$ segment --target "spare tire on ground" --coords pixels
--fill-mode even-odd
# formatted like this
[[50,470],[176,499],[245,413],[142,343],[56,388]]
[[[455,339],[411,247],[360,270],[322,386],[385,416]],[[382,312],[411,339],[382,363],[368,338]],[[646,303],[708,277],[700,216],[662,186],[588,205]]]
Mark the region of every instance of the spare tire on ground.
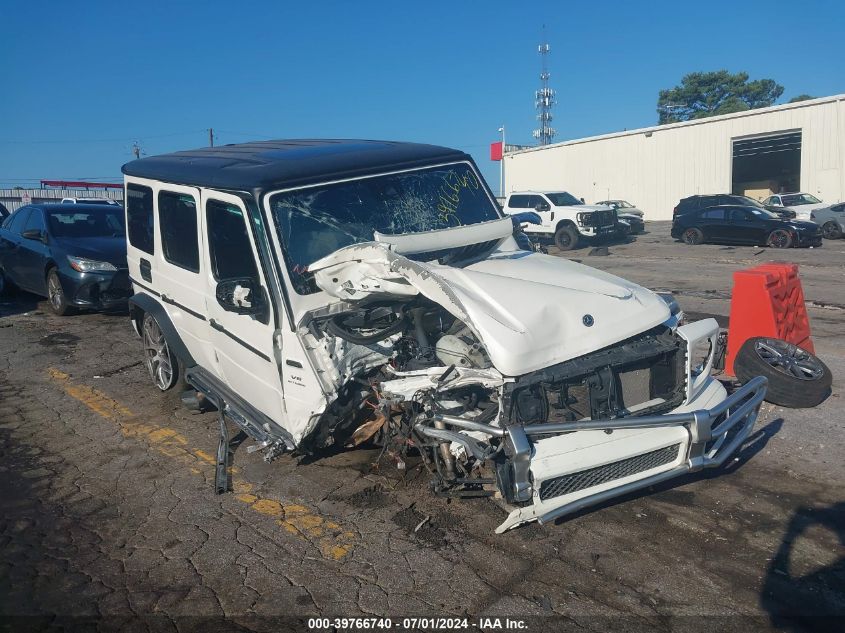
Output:
[[734,362],[734,369],[737,378],[743,383],[756,376],[763,375],[769,380],[765,401],[790,408],[805,408],[817,406],[829,395],[832,381],[832,374],[829,368],[813,354],[786,341],[779,339],[765,337],[754,337],[747,340],[740,348]]

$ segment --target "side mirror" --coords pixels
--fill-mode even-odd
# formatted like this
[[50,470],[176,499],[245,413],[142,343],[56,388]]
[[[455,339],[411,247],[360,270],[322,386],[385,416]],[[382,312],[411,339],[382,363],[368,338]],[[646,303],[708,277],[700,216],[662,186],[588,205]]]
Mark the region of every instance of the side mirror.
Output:
[[582,198],[580,198],[581,203],[584,204],[585,204],[585,200],[582,196]]
[[262,288],[256,280],[247,278],[221,280],[216,287],[216,298],[219,304],[224,310],[238,314],[250,315],[262,318],[266,311],[267,303]]
[[535,207],[535,211],[540,212],[545,212],[549,211],[551,207],[550,206],[547,202],[539,202]]
[[46,242],[46,234],[41,231],[37,229],[29,229],[21,233],[21,236],[26,239],[44,242]]

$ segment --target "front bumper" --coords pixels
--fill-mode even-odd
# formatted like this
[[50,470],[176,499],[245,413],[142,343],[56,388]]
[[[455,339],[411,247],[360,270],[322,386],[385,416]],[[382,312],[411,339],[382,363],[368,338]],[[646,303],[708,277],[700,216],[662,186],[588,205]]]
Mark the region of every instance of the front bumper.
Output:
[[[496,531],[500,533],[534,519],[544,524],[587,507],[657,484],[690,472],[721,466],[744,442],[753,427],[766,391],[767,380],[757,376],[728,397],[719,382],[712,378],[693,401],[670,414],[605,420],[585,420],[573,423],[512,426],[506,429],[513,449],[514,481],[517,495],[531,500],[532,504],[514,510]],[[536,439],[551,434],[555,436]]]
[[601,238],[614,236],[616,233],[616,224],[598,227],[578,225],[578,231],[584,236],[590,238]]
[[60,272],[60,278],[65,295],[69,304],[77,307],[97,310],[125,306],[128,298],[131,294],[131,288],[127,269],[120,269],[116,271],[82,273],[72,270]]
[[796,243],[797,246],[801,247],[814,246],[812,247],[822,246],[823,240],[823,236],[821,233],[815,234],[808,234],[796,233],[797,238]]

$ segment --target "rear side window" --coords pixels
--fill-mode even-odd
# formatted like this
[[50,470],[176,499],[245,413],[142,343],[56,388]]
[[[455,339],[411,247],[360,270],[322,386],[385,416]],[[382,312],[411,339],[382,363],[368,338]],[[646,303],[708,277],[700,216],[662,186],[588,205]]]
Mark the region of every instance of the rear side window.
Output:
[[208,234],[209,253],[212,271],[216,280],[243,278],[258,280],[258,274],[243,212],[239,206],[215,200],[209,200],[206,205],[206,218]]
[[19,234],[22,232],[31,210],[28,206],[20,209],[12,214],[7,224],[8,230],[15,234]]
[[508,208],[529,208],[529,204],[530,196],[526,195],[514,195],[509,198],[508,204]]
[[154,228],[153,191],[148,187],[132,184],[128,184],[126,195],[126,209],[129,244],[151,255],[154,255]]
[[189,194],[165,191],[161,191],[158,196],[159,218],[162,246],[165,259],[172,264],[195,273],[199,273],[199,255],[197,221],[197,207],[195,198]]
[[699,217],[702,219],[715,220],[725,220],[725,210],[720,208],[715,208],[713,209],[707,209],[699,213]]

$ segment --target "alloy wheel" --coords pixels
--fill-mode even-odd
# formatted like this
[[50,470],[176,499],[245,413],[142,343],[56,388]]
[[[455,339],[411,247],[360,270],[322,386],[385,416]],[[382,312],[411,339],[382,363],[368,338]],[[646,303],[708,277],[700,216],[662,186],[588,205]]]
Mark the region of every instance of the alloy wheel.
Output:
[[166,340],[156,320],[150,315],[146,315],[143,324],[143,339],[145,363],[149,373],[155,384],[160,390],[164,391],[172,387],[174,374],[172,357]]
[[777,339],[761,339],[755,343],[754,347],[757,354],[761,359],[777,371],[802,380],[818,380],[824,373],[824,367],[818,359],[804,350],[788,342]]
[[55,311],[59,311],[63,308],[64,300],[63,291],[57,275],[52,273],[48,278],[48,300]]
[[788,231],[781,229],[777,229],[770,234],[768,241],[769,246],[777,248],[786,248],[790,246],[792,241],[792,238]]
[[826,239],[838,239],[842,234],[840,227],[836,223],[831,221],[823,225],[823,237]]

